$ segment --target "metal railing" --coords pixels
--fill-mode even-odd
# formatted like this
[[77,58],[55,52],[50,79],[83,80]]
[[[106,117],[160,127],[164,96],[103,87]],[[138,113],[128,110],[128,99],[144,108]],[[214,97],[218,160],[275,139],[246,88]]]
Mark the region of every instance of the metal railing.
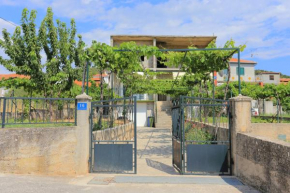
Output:
[[28,126],[32,124],[50,124],[48,125],[57,124],[71,124],[76,125],[76,99],[72,98],[47,98],[25,97],[0,97],[0,123],[2,128],[13,125],[15,126],[18,125]]

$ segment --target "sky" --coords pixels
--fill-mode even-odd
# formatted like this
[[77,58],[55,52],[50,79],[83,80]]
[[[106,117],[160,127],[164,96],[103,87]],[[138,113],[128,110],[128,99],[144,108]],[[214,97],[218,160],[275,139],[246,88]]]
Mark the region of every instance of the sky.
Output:
[[[241,55],[242,59],[254,60],[258,63],[255,69],[261,69],[271,71],[279,72],[290,75],[290,0],[187,0],[81,0],[0,0],[0,29],[6,29],[13,34],[15,26],[20,24],[21,14],[23,8],[33,9],[37,10],[37,26],[39,26],[41,21],[45,15],[47,7],[52,7],[54,14],[54,18],[69,23],[71,18],[74,18],[76,22],[78,33],[82,35],[85,41],[89,46],[93,39],[100,42],[109,43],[110,35],[124,34],[139,35],[186,35],[217,36],[217,46],[223,46],[227,40],[234,39],[237,45],[246,44],[247,47]],[[0,65],[0,73],[11,73]],[[0,48],[0,55],[5,56],[4,52]]]

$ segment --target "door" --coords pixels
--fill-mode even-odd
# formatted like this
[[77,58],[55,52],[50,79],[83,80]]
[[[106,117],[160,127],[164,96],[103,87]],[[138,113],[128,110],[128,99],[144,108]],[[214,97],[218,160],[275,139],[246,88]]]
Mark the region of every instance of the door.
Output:
[[137,146],[136,124],[137,120],[136,113],[136,97],[130,97],[126,98],[92,102],[90,120],[91,136],[90,167],[90,172],[115,173],[137,173]]

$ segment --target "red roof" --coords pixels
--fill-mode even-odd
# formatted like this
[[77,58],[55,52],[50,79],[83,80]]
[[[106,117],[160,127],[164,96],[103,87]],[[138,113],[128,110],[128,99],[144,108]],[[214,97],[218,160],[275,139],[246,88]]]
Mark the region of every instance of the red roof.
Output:
[[[4,79],[15,78],[29,78],[29,76],[22,75],[16,74],[0,74],[0,80]],[[100,78],[93,78],[90,80],[94,80],[95,81],[97,86],[101,83],[97,82],[100,81]],[[75,80],[74,83],[79,86],[82,86],[82,81]],[[107,77],[109,75],[104,74],[103,77]],[[89,86],[90,88],[91,84],[89,81]],[[99,75],[97,74],[94,76],[98,76]],[[100,74],[99,76],[100,77]]]
[[2,79],[17,78],[29,78],[29,76],[22,75],[16,74],[0,74],[0,81]]
[[[255,64],[258,62],[248,60],[240,59],[240,63],[247,63],[251,64]],[[232,58],[231,57],[230,62],[235,63],[239,62],[238,61],[238,59],[236,58]]]
[[[100,74],[97,74],[93,75],[93,76],[91,80],[98,81],[102,80],[101,79],[101,75]],[[108,75],[106,74],[102,74],[102,77],[108,77]]]
[[[82,81],[75,80],[74,83],[75,84],[79,86],[82,86]],[[97,86],[101,83],[98,82],[96,82],[96,86]],[[89,81],[89,86],[90,88],[91,84]],[[86,87],[86,83],[85,81],[85,85]]]
[[290,82],[290,78],[280,78],[280,82]]

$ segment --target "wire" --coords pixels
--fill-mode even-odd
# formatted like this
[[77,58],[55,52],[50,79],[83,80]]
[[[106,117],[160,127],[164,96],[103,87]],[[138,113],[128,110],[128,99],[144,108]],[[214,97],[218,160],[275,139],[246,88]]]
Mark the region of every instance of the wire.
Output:
[[0,20],[1,18],[2,20],[7,22],[17,27],[20,25],[17,25],[1,17],[0,16]]

